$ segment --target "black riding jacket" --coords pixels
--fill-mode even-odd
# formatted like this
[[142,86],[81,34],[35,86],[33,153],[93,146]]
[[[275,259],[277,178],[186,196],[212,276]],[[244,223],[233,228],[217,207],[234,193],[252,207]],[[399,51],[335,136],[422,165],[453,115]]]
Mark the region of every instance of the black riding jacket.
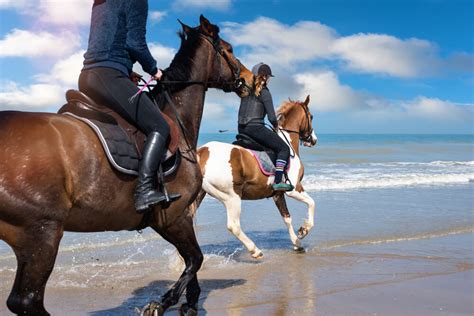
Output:
[[277,126],[278,124],[276,117],[271,94],[267,87],[263,87],[259,96],[252,94],[248,96],[241,99],[241,101],[238,116],[238,124],[244,125],[257,123],[258,124],[264,124],[265,115],[268,115],[268,119],[273,126]]

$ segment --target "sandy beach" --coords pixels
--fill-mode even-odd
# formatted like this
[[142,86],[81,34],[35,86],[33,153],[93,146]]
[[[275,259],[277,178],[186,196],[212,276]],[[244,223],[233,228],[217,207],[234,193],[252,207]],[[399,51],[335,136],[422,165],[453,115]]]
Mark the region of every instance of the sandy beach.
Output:
[[[460,244],[466,245],[474,240],[473,233],[462,234],[419,240],[420,247],[434,246],[449,247],[453,250],[444,256],[426,256],[402,247],[409,241],[392,242],[309,250],[304,254],[293,253],[290,249],[269,250],[264,259],[257,261],[251,259],[245,251],[239,249],[226,264],[224,257],[206,256],[206,261],[199,275],[202,289],[200,304],[200,313],[210,315],[430,315],[472,315],[474,311],[472,296],[474,292],[474,265],[471,258],[456,257]],[[53,272],[46,295],[46,306],[53,315],[133,315],[135,307],[141,307],[150,300],[158,298],[178,278],[181,265],[175,255],[171,253],[172,260],[135,261],[132,265],[115,266],[108,264],[100,275],[85,275],[79,266],[75,272],[83,282],[81,286],[74,286],[73,271],[67,271],[69,283],[65,282],[61,270]],[[13,271],[3,271],[0,275],[0,301],[5,302],[13,277]],[[168,265],[167,272],[153,272],[164,263]],[[10,315],[3,303],[0,307],[0,315]],[[178,313],[175,307],[167,313],[172,316]]]

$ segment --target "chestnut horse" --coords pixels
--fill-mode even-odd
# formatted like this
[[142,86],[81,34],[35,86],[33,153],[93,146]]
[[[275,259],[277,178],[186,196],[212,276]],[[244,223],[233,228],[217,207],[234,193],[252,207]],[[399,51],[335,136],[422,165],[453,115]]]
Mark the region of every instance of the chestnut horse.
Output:
[[135,212],[133,200],[136,177],[120,173],[111,166],[98,138],[88,125],[70,116],[48,113],[33,113],[10,111],[0,112],[0,238],[12,247],[17,259],[17,270],[13,287],[7,301],[8,308],[14,313],[25,315],[49,315],[44,306],[44,293],[46,284],[53,269],[63,231],[86,232],[117,231],[150,227],[176,247],[186,266],[184,272],[159,303],[153,302],[147,305],[142,315],[162,315],[166,309],[177,303],[185,289],[187,302],[180,309],[186,314],[196,314],[200,290],[196,273],[201,267],[203,256],[196,239],[192,218],[188,207],[194,200],[201,188],[202,176],[196,160],[196,146],[203,110],[205,94],[208,87],[232,90],[242,96],[243,90],[232,84],[234,80],[251,82],[252,74],[234,57],[231,45],[218,37],[219,28],[201,15],[199,26],[193,28],[182,24],[181,45],[169,68],[164,72],[171,74],[175,72],[187,76],[187,82],[176,82],[168,88],[172,90],[171,102],[165,104],[162,110],[176,121],[180,118],[185,127],[180,135],[179,146],[183,158],[180,167],[167,181],[168,190],[181,193],[181,198],[166,209],[155,207],[146,217]]
[[287,101],[282,104],[277,111],[279,127],[279,136],[285,141],[291,143],[291,150],[290,166],[288,172],[288,178],[295,187],[292,191],[285,193],[290,197],[308,204],[308,218],[300,229],[297,238],[292,225],[292,221],[283,193],[274,192],[271,185],[275,176],[267,176],[263,174],[254,156],[245,148],[227,143],[215,142],[209,142],[198,149],[201,169],[203,176],[203,189],[192,207],[194,212],[207,193],[223,203],[227,211],[227,229],[242,242],[254,258],[261,258],[264,254],[242,230],[240,224],[241,200],[258,200],[272,196],[288,229],[291,241],[295,250],[302,251],[300,239],[304,238],[314,225],[314,212],[315,204],[312,198],[305,192],[301,183],[304,169],[300,159],[298,143],[301,140],[305,146],[315,146],[317,139],[312,127],[312,115],[308,109],[309,94],[304,102]]

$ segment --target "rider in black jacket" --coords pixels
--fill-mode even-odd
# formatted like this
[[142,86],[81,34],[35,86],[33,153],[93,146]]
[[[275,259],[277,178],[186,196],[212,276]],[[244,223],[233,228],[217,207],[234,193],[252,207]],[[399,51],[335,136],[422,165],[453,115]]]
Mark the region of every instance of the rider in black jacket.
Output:
[[[138,213],[145,213],[152,205],[160,203],[166,199],[164,194],[155,188],[157,170],[166,152],[166,144],[170,131],[169,126],[156,105],[143,93],[129,102],[130,97],[136,94],[138,88],[130,79],[133,63],[137,61],[142,65],[144,71],[151,75],[156,80],[160,80],[162,74],[148,48],[146,41],[146,24],[148,12],[148,0],[95,0],[93,6],[88,48],[84,56],[84,66],[79,77],[79,89],[97,102],[108,106],[144,132],[147,136],[139,167],[138,183],[135,192],[135,207]],[[170,194],[171,201],[179,198],[180,194]]]
[[254,93],[241,99],[238,118],[238,131],[242,134],[246,134],[263,146],[271,149],[277,154],[275,179],[273,186],[274,190],[288,191],[293,189],[293,185],[282,182],[282,177],[290,155],[290,150],[288,146],[276,133],[265,127],[264,122],[265,115],[268,115],[268,119],[276,131],[278,127],[278,122],[276,117],[271,94],[267,86],[269,78],[273,76],[270,67],[262,62],[253,67],[252,71],[255,77],[255,82]]

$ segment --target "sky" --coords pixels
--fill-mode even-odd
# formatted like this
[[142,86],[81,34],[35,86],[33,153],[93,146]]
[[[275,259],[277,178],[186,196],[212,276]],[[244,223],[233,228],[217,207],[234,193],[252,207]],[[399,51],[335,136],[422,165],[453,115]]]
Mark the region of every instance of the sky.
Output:
[[[235,55],[249,68],[260,61],[271,65],[275,76],[268,84],[276,107],[286,99],[304,100],[307,94],[311,97],[310,108],[314,116],[314,129],[319,133],[474,134],[474,0],[426,0],[420,1],[396,0],[336,0],[332,1],[304,0],[149,0],[149,8],[147,36],[148,44],[160,68],[166,68],[179,47],[180,41],[176,34],[180,27],[177,18],[191,26],[198,26],[200,13],[221,28],[220,36],[233,45]],[[55,112],[64,102],[64,91],[77,87],[77,80],[87,46],[92,0],[0,0],[0,110],[42,111]],[[236,130],[239,99],[237,95],[210,89],[206,96],[206,103],[201,128],[201,132],[215,132],[220,129]],[[143,73],[138,63],[133,70]]]

